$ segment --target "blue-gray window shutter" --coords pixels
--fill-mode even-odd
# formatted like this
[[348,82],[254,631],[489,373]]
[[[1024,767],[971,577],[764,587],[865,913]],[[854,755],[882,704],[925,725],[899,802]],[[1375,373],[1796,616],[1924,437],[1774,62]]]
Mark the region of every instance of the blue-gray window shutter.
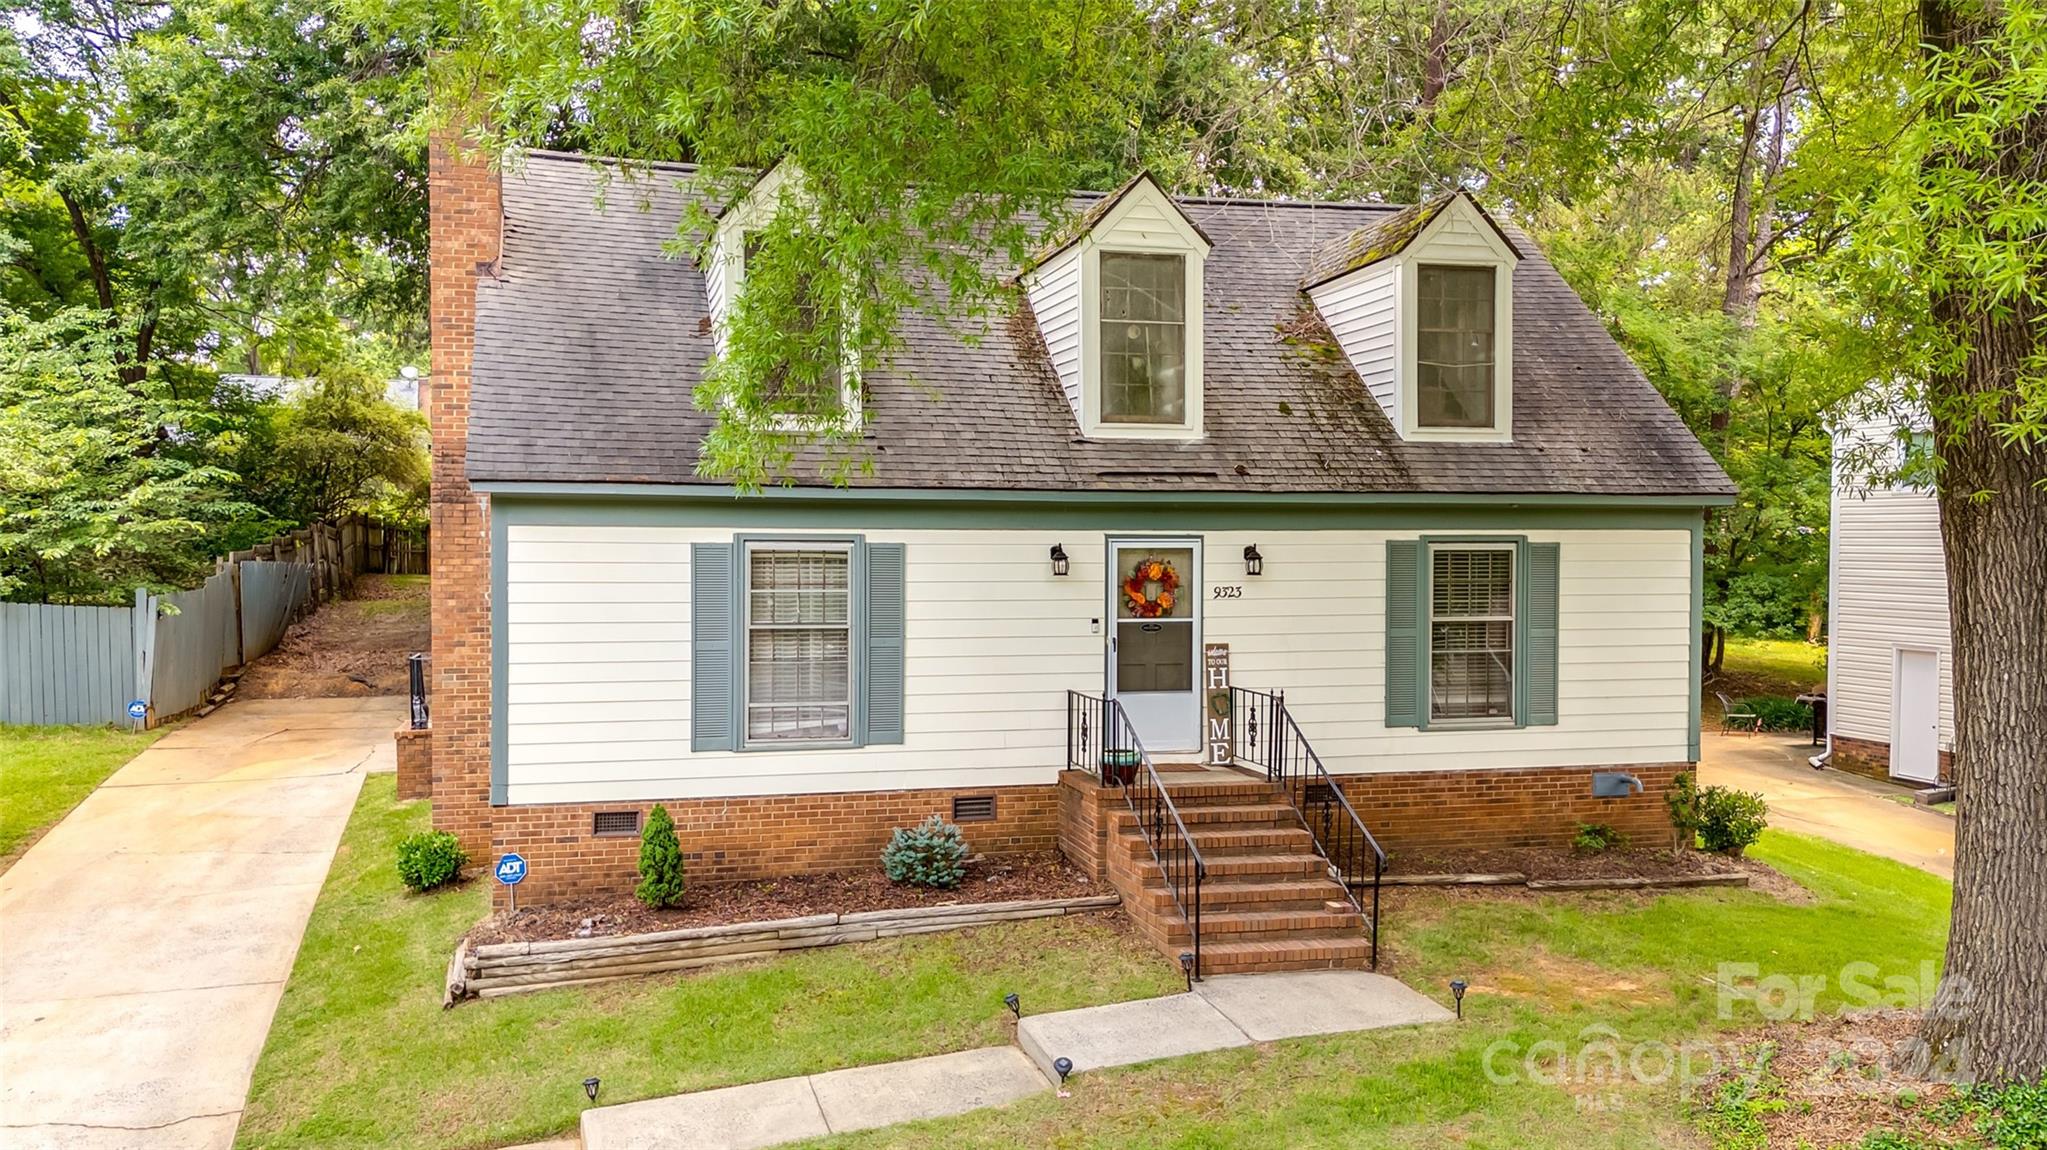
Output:
[[1556,543],[1524,543],[1524,587],[1521,635],[1518,642],[1521,652],[1524,708],[1521,721],[1525,725],[1553,725],[1557,724],[1560,548]]
[[1386,687],[1386,727],[1420,727],[1426,702],[1425,677],[1423,672],[1421,576],[1422,546],[1418,540],[1389,540],[1387,544],[1385,621],[1386,625],[1385,675]]
[[901,544],[868,544],[865,549],[865,727],[864,744],[901,744],[904,740],[904,724],[906,599],[905,546]]
[[695,751],[736,749],[735,701],[736,695],[734,652],[738,627],[733,544],[693,544],[691,554],[691,746]]

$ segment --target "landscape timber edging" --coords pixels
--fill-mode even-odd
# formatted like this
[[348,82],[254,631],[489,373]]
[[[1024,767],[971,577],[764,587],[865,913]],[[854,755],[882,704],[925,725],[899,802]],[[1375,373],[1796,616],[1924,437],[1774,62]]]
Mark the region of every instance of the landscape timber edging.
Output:
[[942,931],[980,925],[1111,909],[1121,903],[1117,894],[1076,898],[918,907],[689,928],[646,934],[474,945],[459,943],[449,969],[444,1004],[450,1006],[467,998],[486,998],[527,991],[585,984],[770,956],[781,952]]

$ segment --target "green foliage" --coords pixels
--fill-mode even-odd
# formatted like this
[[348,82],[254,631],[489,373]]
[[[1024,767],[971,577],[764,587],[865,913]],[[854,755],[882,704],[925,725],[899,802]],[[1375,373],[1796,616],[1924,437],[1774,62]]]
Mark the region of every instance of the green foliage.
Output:
[[965,862],[969,848],[959,827],[934,814],[914,828],[895,828],[881,855],[885,873],[891,881],[929,888],[950,889],[958,886],[966,874]]
[[1745,1050],[1741,1065],[1709,1083],[1702,1097],[1691,1100],[1691,1116],[1711,1141],[1714,1150],[1764,1150],[1769,1144],[1766,1116],[1784,1111],[1783,1083],[1770,1069],[1776,1053],[1775,1043],[1766,1042]]
[[1956,1093],[1962,1112],[1972,1120],[1994,1150],[2023,1150],[2047,1146],[2047,1082],[1966,1086]]
[[1740,706],[1761,717],[1763,729],[1767,731],[1789,731],[1810,729],[1813,721],[1812,707],[1794,699],[1771,695],[1761,695],[1740,700]]
[[397,853],[397,867],[400,878],[410,888],[417,891],[430,890],[455,881],[468,858],[455,835],[445,831],[422,831],[408,836],[399,843]]
[[1696,829],[1705,850],[1738,855],[1759,840],[1767,825],[1768,806],[1760,794],[1718,786],[1708,786],[1698,791],[1695,806]]
[[343,366],[280,403],[263,405],[258,422],[236,446],[231,460],[256,499],[280,517],[301,523],[381,510],[400,520],[418,518],[423,510],[428,479],[424,419],[418,412],[402,409],[385,400],[383,383],[350,366]]
[[1572,841],[1573,849],[1582,853],[1597,854],[1624,848],[1627,842],[1626,836],[1615,828],[1606,824],[1586,824],[1580,823]]
[[1694,772],[1687,771],[1677,774],[1665,796],[1667,809],[1675,832],[1681,844],[1687,846],[1694,845],[1700,822],[1700,792]]
[[638,867],[640,881],[635,890],[635,898],[646,906],[658,909],[676,906],[682,901],[686,890],[684,857],[672,818],[664,806],[656,803],[642,828]]

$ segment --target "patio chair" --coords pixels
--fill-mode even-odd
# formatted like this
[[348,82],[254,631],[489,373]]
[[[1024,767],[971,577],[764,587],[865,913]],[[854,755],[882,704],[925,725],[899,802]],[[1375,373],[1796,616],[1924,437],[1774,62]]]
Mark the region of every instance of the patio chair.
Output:
[[1723,709],[1721,733],[1726,734],[1735,729],[1744,728],[1751,737],[1761,732],[1763,716],[1736,703],[1722,692],[1714,692]]

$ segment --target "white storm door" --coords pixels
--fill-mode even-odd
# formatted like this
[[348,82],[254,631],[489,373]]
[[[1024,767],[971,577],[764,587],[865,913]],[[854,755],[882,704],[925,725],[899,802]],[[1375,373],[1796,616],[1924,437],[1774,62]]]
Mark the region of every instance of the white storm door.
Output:
[[1893,778],[1930,784],[1938,781],[1939,727],[1939,685],[1938,654],[1932,651],[1898,649],[1894,668],[1893,731],[1889,771]]
[[1199,681],[1201,585],[1199,539],[1109,540],[1110,620],[1107,678],[1109,694],[1118,700],[1147,752],[1193,752],[1201,747]]

